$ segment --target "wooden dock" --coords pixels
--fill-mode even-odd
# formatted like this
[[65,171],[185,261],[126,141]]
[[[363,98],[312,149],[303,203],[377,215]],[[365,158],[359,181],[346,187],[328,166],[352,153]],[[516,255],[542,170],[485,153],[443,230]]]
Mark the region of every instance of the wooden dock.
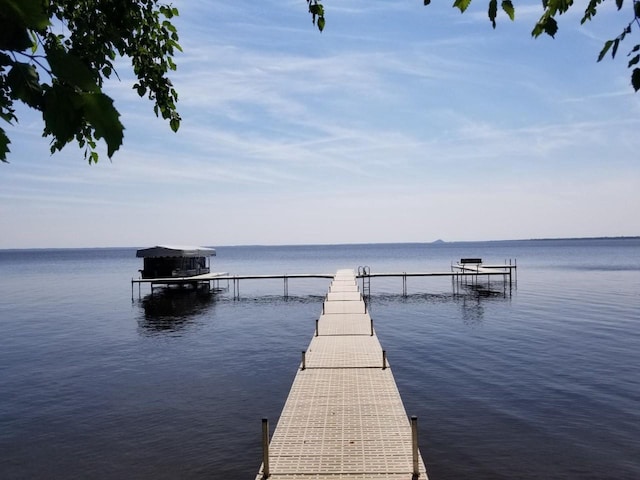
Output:
[[265,455],[256,480],[266,479],[281,480],[427,479],[426,469],[417,447],[417,425],[414,418],[408,419],[386,357],[373,328],[373,324],[359,290],[354,270],[339,270],[334,278],[323,305],[323,312],[317,322],[315,334],[307,350],[303,353],[300,367],[272,438],[268,442],[268,426],[263,425]]

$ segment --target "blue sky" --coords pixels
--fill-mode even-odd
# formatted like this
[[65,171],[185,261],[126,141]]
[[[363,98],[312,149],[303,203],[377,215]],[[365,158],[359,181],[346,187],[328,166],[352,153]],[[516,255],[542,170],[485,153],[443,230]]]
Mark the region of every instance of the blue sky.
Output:
[[171,77],[180,95],[178,106],[184,122],[176,135],[152,113],[152,104],[129,89],[133,81],[124,59],[118,71],[122,81],[107,85],[126,127],[124,144],[110,162],[104,153],[98,165],[88,166],[74,144],[51,157],[38,114],[22,109],[19,126],[6,129],[12,138],[10,164],[0,166],[0,248],[130,246],[165,244],[211,245],[412,242],[598,236],[640,235],[640,135],[640,96],[631,89],[626,53],[639,39],[633,36],[621,46],[618,60],[595,61],[604,41],[617,35],[630,15],[607,4],[592,23],[580,26],[580,5],[560,19],[558,36],[533,39],[529,33],[541,11],[540,1],[517,2],[515,23],[501,13],[495,31],[486,16],[487,1],[476,0],[464,16],[447,1],[424,7],[420,0],[325,0],[327,27],[321,34],[311,24],[304,0],[186,0],[173,3],[181,12],[176,21],[184,53],[177,55],[178,71]]

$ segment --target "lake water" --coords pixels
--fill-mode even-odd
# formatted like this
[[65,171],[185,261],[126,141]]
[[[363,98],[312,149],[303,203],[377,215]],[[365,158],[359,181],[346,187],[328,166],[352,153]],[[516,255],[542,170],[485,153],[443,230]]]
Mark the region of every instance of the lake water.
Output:
[[[233,289],[213,295],[148,295],[148,287],[132,294],[130,280],[142,266],[133,249],[0,250],[0,479],[252,479],[261,463],[261,417],[268,417],[275,426],[298,366],[301,351],[309,344],[330,280],[289,280],[289,298],[284,299],[282,280],[242,281],[239,300],[233,299]],[[408,279],[408,297],[402,297],[402,279],[371,279],[371,312],[381,344],[385,348],[408,414],[419,416],[420,446],[431,479],[640,479],[640,238],[623,239],[528,241],[468,243],[268,247],[218,247],[212,270],[235,274],[334,273],[338,269],[368,265],[372,272],[443,271],[460,257],[481,257],[489,264],[518,259],[517,285],[510,291],[492,280],[491,290],[464,288],[455,296],[449,278]]]

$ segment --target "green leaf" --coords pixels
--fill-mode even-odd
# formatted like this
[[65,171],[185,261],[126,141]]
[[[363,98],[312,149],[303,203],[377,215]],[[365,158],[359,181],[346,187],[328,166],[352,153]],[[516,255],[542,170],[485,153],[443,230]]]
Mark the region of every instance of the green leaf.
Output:
[[47,50],[47,58],[53,74],[60,80],[70,85],[78,87],[80,90],[88,92],[99,92],[100,90],[89,68],[77,57],[71,54],[62,47],[49,47]]
[[632,67],[634,65],[638,64],[640,60],[640,55],[635,55],[628,63],[628,68]]
[[556,20],[552,17],[548,17],[544,23],[543,26],[544,32],[546,33],[553,38],[557,32],[558,28],[558,26]]
[[632,85],[635,91],[637,92],[640,88],[640,68],[636,68],[633,70],[632,77]]
[[623,4],[623,0],[616,0],[616,5],[618,10],[620,10],[622,8]]
[[566,12],[573,4],[573,0],[548,0],[543,2],[543,4],[548,11],[546,12],[552,17],[558,14],[562,14]]
[[173,17],[174,16],[172,8],[162,5],[159,9],[160,13],[162,13],[165,17],[169,19]]
[[431,2],[431,0],[424,0],[424,4],[425,6],[430,4]]
[[309,6],[309,10],[312,15],[323,16],[324,14],[324,9],[322,5],[320,4],[313,4]]
[[453,6],[454,8],[458,8],[461,12],[462,13],[464,13],[466,9],[467,9],[471,2],[471,0],[455,0]]
[[613,44],[613,40],[609,40],[605,42],[605,43],[599,54],[597,61],[600,62],[604,57],[610,48]]
[[39,79],[38,73],[34,66],[26,63],[16,62],[7,75],[7,84],[11,91],[12,97],[22,101],[29,106],[37,109],[41,108],[42,102],[42,95],[43,91]]
[[45,124],[45,134],[51,134],[54,138],[52,145],[52,151],[59,150],[65,145],[73,139],[77,132],[81,129],[83,121],[81,112],[78,107],[79,101],[78,95],[73,89],[57,84],[45,89],[43,106],[42,111]]
[[0,26],[0,50],[24,51],[32,47],[32,43],[27,29],[20,25],[11,21],[11,20],[2,19]]
[[488,10],[488,15],[494,29],[496,28],[496,21],[495,21],[497,14],[497,0],[490,0]]
[[136,84],[132,87],[135,89],[136,89],[139,96],[142,97],[146,94],[146,88],[144,85]]
[[531,33],[532,36],[536,38],[540,36],[543,32],[544,30],[542,22],[542,20],[539,20],[534,27],[534,28]]
[[50,24],[48,10],[48,6],[49,2],[44,0],[0,0],[0,11],[8,13],[7,16],[15,18],[19,22],[20,26],[36,30],[44,30]]
[[504,12],[509,16],[510,20],[514,21],[515,17],[515,9],[511,0],[503,0],[501,4],[501,6]]
[[0,161],[4,162],[8,164],[7,155],[11,151],[7,146],[11,143],[9,139],[4,130],[0,128]]
[[319,17],[317,22],[317,26],[320,32],[321,32],[324,30],[325,24],[325,20],[324,16],[320,16],[322,17]]
[[86,121],[95,129],[95,139],[103,138],[107,145],[107,152],[110,159],[117,149],[122,145],[124,135],[123,133],[124,127],[119,119],[120,114],[113,105],[113,100],[103,93],[85,93],[80,95],[82,102],[82,108]]
[[17,118],[14,113],[14,110],[7,107],[3,107],[9,111],[4,112],[0,110],[0,118],[1,118],[6,122],[10,124],[12,124],[13,121],[17,121]]
[[611,55],[613,59],[615,56],[617,52],[619,46],[620,40],[619,38],[616,38],[614,41]]
[[32,46],[31,44],[31,52],[33,56],[37,51],[38,49],[38,38],[36,33],[33,29],[29,32],[30,34]]

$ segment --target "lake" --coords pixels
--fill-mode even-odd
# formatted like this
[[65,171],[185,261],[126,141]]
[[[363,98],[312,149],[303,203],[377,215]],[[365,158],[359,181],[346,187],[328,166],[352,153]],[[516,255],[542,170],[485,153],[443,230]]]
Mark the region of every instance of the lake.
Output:
[[[133,248],[103,249],[0,250],[0,477],[4,479],[175,479],[254,479],[261,462],[261,417],[268,417],[274,428],[298,367],[301,352],[309,344],[330,281],[325,279],[289,279],[287,299],[283,297],[283,280],[240,281],[240,299],[234,299],[233,288],[213,294],[192,292],[150,293],[147,286],[132,294],[131,281],[141,266]],[[488,263],[518,262],[517,282],[510,290],[492,280],[490,287],[453,289],[448,278],[408,278],[406,297],[399,278],[372,278],[370,310],[381,343],[386,352],[408,414],[419,416],[421,449],[430,479],[640,479],[640,238],[614,239],[550,240],[406,244],[217,247],[211,270],[239,274],[335,273],[337,269],[368,266],[372,273],[449,270],[451,263],[463,257],[480,257]]]

